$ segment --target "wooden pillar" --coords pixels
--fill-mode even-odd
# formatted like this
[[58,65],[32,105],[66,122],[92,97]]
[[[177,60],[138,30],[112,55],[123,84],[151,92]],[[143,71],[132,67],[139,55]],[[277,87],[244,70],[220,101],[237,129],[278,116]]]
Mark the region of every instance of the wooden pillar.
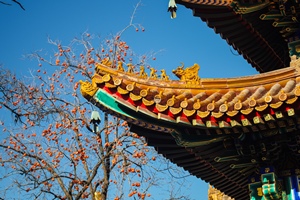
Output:
[[251,178],[251,183],[249,184],[250,196],[250,200],[300,200],[300,199],[299,176],[294,174],[290,172],[286,173],[278,173],[282,176],[277,175],[273,168],[269,167],[261,169],[261,175],[259,178],[255,177]]

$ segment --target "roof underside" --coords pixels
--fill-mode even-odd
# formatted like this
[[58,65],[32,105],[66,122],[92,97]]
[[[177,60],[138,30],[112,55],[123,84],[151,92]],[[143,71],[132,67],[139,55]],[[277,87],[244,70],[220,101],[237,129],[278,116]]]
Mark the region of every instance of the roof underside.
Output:
[[230,6],[221,6],[201,5],[192,3],[188,3],[181,1],[177,2],[184,5],[188,8],[192,9],[194,16],[200,17],[211,28],[223,38],[255,68],[261,73],[283,68],[289,66],[290,59],[289,56],[289,51],[287,43],[280,33],[280,29],[273,26],[273,20],[261,20],[259,17],[263,14],[268,12],[268,7],[262,9],[251,13],[241,15],[234,12]]
[[148,145],[154,146],[158,153],[162,154],[172,162],[183,168],[193,175],[209,183],[215,187],[219,189],[227,195],[231,196],[238,200],[249,200],[248,189],[247,185],[248,183],[248,178],[246,174],[253,174],[253,168],[245,172],[245,175],[241,175],[237,169],[232,169],[228,163],[211,164],[215,163],[214,158],[223,154],[224,150],[223,142],[215,143],[199,147],[187,148],[178,146],[171,135],[142,128],[138,126],[132,125],[130,130],[137,133],[147,138]]

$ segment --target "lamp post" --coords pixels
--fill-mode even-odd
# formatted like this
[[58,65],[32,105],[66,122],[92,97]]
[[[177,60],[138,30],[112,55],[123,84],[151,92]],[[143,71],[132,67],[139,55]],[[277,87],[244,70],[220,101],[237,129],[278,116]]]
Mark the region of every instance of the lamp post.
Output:
[[100,116],[98,111],[92,111],[91,116],[91,122],[94,126],[93,128],[93,132],[96,133],[97,131],[98,125],[100,124],[101,120]]
[[[98,131],[98,126],[101,122],[101,119],[98,111],[92,111],[91,116],[90,123],[93,124],[93,129],[92,131],[89,127],[89,130],[95,133],[99,132]],[[101,192],[97,191],[95,191],[94,194],[94,196],[96,200],[100,200],[102,199],[102,195]]]

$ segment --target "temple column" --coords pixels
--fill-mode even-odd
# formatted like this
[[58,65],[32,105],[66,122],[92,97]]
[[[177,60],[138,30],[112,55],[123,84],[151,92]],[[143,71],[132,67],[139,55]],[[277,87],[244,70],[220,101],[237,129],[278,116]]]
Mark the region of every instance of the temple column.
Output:
[[284,177],[285,192],[286,196],[286,198],[288,200],[300,200],[299,183],[298,176],[294,175],[290,175],[292,176]]
[[300,200],[299,178],[298,175],[294,175],[289,172],[280,177],[278,177],[273,168],[262,168],[260,177],[255,177],[251,178],[249,186],[250,194],[250,200]]

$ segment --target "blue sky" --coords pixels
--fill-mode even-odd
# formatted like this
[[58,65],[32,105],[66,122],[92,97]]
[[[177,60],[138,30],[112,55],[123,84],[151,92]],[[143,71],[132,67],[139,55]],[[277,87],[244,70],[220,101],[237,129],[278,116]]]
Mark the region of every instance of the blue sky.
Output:
[[[85,1],[63,0],[54,0],[50,1],[42,0],[37,0],[25,1],[20,0],[27,11],[23,11],[18,5],[6,6],[0,4],[0,25],[1,29],[0,36],[0,63],[5,67],[10,69],[21,76],[37,66],[37,62],[24,59],[23,56],[42,49],[46,52],[52,53],[55,48],[47,43],[47,38],[60,41],[64,44],[69,44],[74,37],[78,37],[85,31],[98,36],[102,39],[108,38],[128,25],[137,0],[91,0]],[[145,31],[130,29],[121,37],[138,54],[156,53],[156,60],[150,64],[157,69],[165,69],[172,79],[176,79],[175,75],[171,75],[171,70],[184,63],[188,66],[198,63],[201,67],[199,74],[202,78],[232,77],[250,75],[257,73],[254,69],[223,40],[199,18],[193,17],[192,11],[178,4],[177,19],[171,19],[170,15],[167,11],[168,0],[143,0],[134,17],[134,23],[142,25],[145,29]],[[206,199],[208,186],[202,181],[191,176],[188,180],[193,184],[192,188],[191,197],[194,199]]]
[[[104,39],[127,26],[137,0],[103,0],[99,1],[93,0],[86,1],[56,0],[51,1],[39,0],[33,0],[29,1],[22,1],[26,11],[21,10],[18,5],[6,6],[0,4],[0,12],[1,18],[0,22],[1,32],[0,62],[5,66],[18,71],[30,69],[30,63],[21,59],[23,55],[42,49],[54,48],[47,43],[48,36],[52,39],[60,41],[66,45],[75,37],[86,31],[93,34],[98,35]],[[169,73],[183,62],[188,66],[198,63],[201,67],[199,75],[204,78],[227,77],[250,75],[256,72],[243,58],[235,53],[232,47],[229,47],[226,42],[203,22],[199,18],[193,17],[191,10],[179,5],[176,19],[171,19],[170,15],[167,11],[168,0],[143,0],[135,15],[134,22],[141,25],[145,28],[145,32],[141,31],[137,32],[133,29],[127,31],[123,38],[131,47],[136,52],[140,54],[151,52],[158,52],[156,55],[157,60],[153,63],[154,67],[159,69],[165,68]]]

